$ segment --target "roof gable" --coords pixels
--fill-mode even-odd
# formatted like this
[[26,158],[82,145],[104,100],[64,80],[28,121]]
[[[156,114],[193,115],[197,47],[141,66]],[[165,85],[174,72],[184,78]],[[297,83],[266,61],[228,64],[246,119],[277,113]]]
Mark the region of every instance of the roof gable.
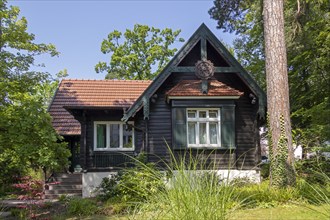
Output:
[[[251,76],[230,53],[211,31],[207,28],[206,24],[202,24],[195,32],[185,44],[176,54],[163,70],[127,111],[122,119],[123,121],[127,121],[130,117],[134,116],[137,111],[144,107],[144,118],[148,118],[149,110],[149,99],[171,74],[173,72],[195,72],[194,64],[199,60],[206,59],[216,56],[216,59],[211,60],[215,67],[215,72],[218,72],[232,74],[237,74],[240,78],[257,97],[259,100],[259,110],[258,112],[261,117],[265,117],[266,97],[265,93]],[[213,53],[213,56],[209,55]]]

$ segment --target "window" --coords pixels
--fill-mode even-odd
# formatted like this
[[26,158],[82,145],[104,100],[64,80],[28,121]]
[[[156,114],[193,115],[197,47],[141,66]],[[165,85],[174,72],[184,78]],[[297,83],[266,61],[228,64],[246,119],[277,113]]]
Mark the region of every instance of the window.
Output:
[[[94,122],[94,150],[101,150],[99,151],[107,150],[111,151],[112,150],[121,150],[119,151],[128,150],[134,150],[134,129],[130,130],[127,130],[125,124],[121,122],[113,122],[98,121]],[[128,124],[132,124],[134,123],[130,123]]]
[[220,109],[187,109],[187,135],[188,147],[220,147],[221,143],[220,134]]

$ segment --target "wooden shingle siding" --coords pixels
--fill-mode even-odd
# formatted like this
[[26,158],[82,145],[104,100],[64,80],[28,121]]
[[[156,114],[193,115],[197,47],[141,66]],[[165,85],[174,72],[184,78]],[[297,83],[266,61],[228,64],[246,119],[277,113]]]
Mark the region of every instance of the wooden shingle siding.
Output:
[[168,150],[167,143],[170,147],[172,144],[171,139],[172,135],[171,126],[171,110],[170,106],[166,103],[165,96],[165,91],[160,91],[157,98],[155,103],[150,103],[150,116],[148,121],[149,135],[149,148],[148,146],[149,160],[151,162],[158,162],[160,159],[167,160],[169,155]]

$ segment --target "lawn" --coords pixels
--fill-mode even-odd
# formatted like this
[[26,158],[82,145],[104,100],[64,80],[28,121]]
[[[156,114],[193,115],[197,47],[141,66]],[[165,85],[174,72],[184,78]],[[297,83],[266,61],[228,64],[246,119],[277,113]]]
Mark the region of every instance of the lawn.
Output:
[[[329,210],[330,207],[325,205],[319,206],[313,206],[309,205],[304,206],[294,205],[286,205],[272,208],[266,208],[244,209],[246,210],[241,209],[234,213],[229,217],[229,220],[242,220],[240,219],[249,220],[308,220],[330,220],[330,213],[326,213],[325,210]],[[75,219],[93,220],[91,219],[100,220],[115,220],[134,219],[139,220],[154,219],[150,213],[150,216],[146,215],[120,215],[108,217],[104,216],[97,216],[81,218],[74,217],[72,218],[58,218],[60,219],[77,220]]]
[[283,206],[271,208],[259,208],[244,210],[240,210],[233,214],[234,215],[228,219],[233,220],[243,219],[247,220],[304,220],[330,220],[330,213],[326,213],[325,210],[329,210],[330,207],[325,205],[319,206],[305,206],[287,205]]

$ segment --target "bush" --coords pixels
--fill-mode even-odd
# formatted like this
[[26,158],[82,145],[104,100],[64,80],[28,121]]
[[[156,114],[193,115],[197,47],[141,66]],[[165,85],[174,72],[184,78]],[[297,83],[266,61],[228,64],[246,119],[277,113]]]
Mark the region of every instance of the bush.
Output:
[[322,173],[318,173],[319,174],[317,174],[321,180],[323,178],[324,179],[320,182],[324,182],[326,184],[322,184],[310,183],[304,179],[301,179],[298,181],[297,188],[299,190],[300,196],[306,200],[310,203],[315,205],[326,204],[330,205],[330,177]]
[[121,178],[122,177],[118,174],[114,174],[109,177],[106,177],[102,179],[101,184],[97,187],[96,192],[98,194],[98,198],[103,201],[105,201],[111,198],[115,197],[119,197],[120,192],[118,188],[118,184]]
[[251,208],[258,207],[268,208],[269,207],[274,207],[278,205],[288,203],[294,201],[296,201],[300,199],[298,191],[294,188],[288,187],[290,188],[281,188],[277,189],[269,187],[269,181],[265,181],[260,184],[255,184],[247,185],[243,187],[236,187],[236,192],[238,196],[238,201],[246,199],[244,205]]
[[89,216],[94,214],[97,213],[98,209],[97,205],[95,201],[89,199],[75,198],[74,197],[69,200],[67,209],[68,213],[68,214],[76,216]]
[[324,178],[323,174],[329,176],[330,176],[330,161],[324,157],[322,156],[315,156],[310,159],[306,159],[298,161],[296,161],[295,165],[298,176],[304,179],[309,183],[314,184],[314,183],[319,184],[325,184],[328,182],[324,182],[325,178]]
[[44,182],[40,180],[36,180],[34,179],[30,176],[25,176],[17,179],[19,183],[13,184],[13,187],[18,190],[18,199],[22,200],[41,199],[42,199],[43,195],[43,190]]
[[137,162],[136,167],[126,169],[122,171],[118,185],[119,196],[121,197],[123,201],[130,202],[143,202],[149,200],[156,193],[164,189],[165,185],[164,181],[163,174],[155,168],[155,165],[151,163],[145,164]]

